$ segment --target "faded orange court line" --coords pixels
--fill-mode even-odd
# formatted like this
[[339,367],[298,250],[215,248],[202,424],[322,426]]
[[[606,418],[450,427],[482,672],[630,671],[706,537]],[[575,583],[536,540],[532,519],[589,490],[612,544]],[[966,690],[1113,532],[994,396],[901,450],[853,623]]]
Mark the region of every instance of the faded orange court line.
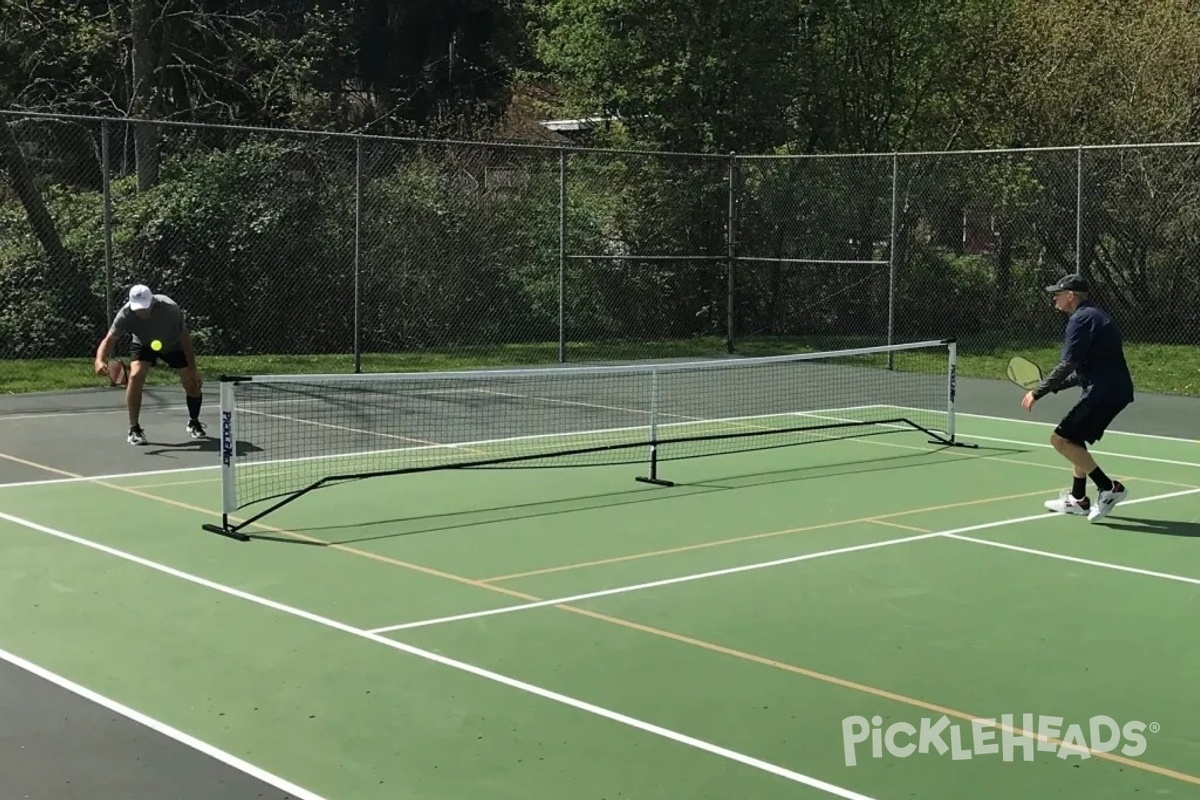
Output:
[[[984,723],[984,717],[846,679],[628,620],[569,605],[555,605],[554,608],[650,635],[813,679],[829,684],[965,721]],[[541,602],[543,598],[461,576],[336,544],[256,522],[253,526],[270,532],[324,545],[337,550],[530,602]],[[1138,762],[1113,753],[1092,751],[1088,748],[999,723],[985,723],[992,727],[1019,736],[1026,736],[1142,771],[1200,786],[1200,777],[1145,762]],[[210,516],[217,512],[102,481],[95,481],[100,485],[147,499]],[[52,473],[78,478],[82,476],[1,453],[0,457]],[[242,520],[230,516],[236,523]]]
[[[918,532],[929,532],[924,529],[892,522],[895,518],[1023,498],[1042,496],[1058,491],[1061,487],[1055,487],[1029,492],[971,500],[869,516],[729,538],[713,541],[618,556],[480,579],[482,583],[493,584],[511,580],[663,556],[763,539],[859,524],[877,523]],[[1126,483],[1139,483],[1142,479],[1126,478]],[[1184,488],[1200,488],[1186,484]]]

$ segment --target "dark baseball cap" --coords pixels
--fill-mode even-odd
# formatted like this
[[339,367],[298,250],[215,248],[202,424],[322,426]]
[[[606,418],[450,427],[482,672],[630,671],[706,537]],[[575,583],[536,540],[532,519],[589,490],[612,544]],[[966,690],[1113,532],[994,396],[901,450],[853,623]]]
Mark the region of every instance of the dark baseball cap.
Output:
[[1085,278],[1078,274],[1069,274],[1060,279],[1056,284],[1045,287],[1047,292],[1052,293],[1067,291],[1085,292],[1089,291],[1089,285]]

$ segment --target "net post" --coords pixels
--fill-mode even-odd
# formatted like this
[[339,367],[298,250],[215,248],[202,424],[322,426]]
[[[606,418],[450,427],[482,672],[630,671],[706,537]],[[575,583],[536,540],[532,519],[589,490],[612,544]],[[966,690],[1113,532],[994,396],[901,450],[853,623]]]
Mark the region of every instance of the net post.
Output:
[[236,490],[236,442],[235,381],[223,375],[220,384],[219,392],[220,420],[220,457],[222,516],[221,525],[205,524],[201,527],[206,531],[226,536],[241,541],[249,541],[249,536],[241,532],[237,526],[230,525],[229,516],[236,511],[238,506]]
[[963,442],[957,438],[955,417],[957,390],[957,347],[956,340],[950,339],[943,342],[947,348],[948,361],[947,366],[946,407],[946,440],[933,439],[929,443],[946,444],[953,446],[974,449],[978,448],[977,444]]
[[657,461],[658,431],[659,375],[659,369],[651,369],[650,374],[651,391],[650,404],[650,433],[649,470],[647,475],[636,477],[636,481],[661,486],[674,486],[673,482],[658,478]]
[[947,343],[948,353],[947,410],[947,434],[951,441],[955,441],[955,417],[957,362],[957,348],[956,341],[952,340]]

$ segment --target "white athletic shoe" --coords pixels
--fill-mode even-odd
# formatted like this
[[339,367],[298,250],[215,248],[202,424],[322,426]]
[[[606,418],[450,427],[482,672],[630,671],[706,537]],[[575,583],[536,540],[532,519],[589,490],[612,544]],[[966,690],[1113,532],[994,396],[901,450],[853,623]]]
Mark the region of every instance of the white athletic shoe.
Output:
[[1089,522],[1093,522],[1108,515],[1117,504],[1126,498],[1128,492],[1124,485],[1114,481],[1113,489],[1109,491],[1100,491],[1096,502],[1091,509],[1088,515]]
[[1062,514],[1087,515],[1091,506],[1087,498],[1080,500],[1075,498],[1068,490],[1062,491],[1057,499],[1046,501],[1044,504],[1047,509],[1054,512]]
[[145,444],[147,440],[141,426],[134,426],[130,428],[127,437],[128,443],[134,445],[141,445]]

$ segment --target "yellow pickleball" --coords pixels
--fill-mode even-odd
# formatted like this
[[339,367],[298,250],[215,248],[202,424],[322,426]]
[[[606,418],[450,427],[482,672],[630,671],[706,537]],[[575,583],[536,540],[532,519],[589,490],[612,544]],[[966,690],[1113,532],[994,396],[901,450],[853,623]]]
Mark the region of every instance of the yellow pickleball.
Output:
[[155,339],[151,342],[150,346],[152,350],[157,351],[161,350],[162,344],[160,340]]

